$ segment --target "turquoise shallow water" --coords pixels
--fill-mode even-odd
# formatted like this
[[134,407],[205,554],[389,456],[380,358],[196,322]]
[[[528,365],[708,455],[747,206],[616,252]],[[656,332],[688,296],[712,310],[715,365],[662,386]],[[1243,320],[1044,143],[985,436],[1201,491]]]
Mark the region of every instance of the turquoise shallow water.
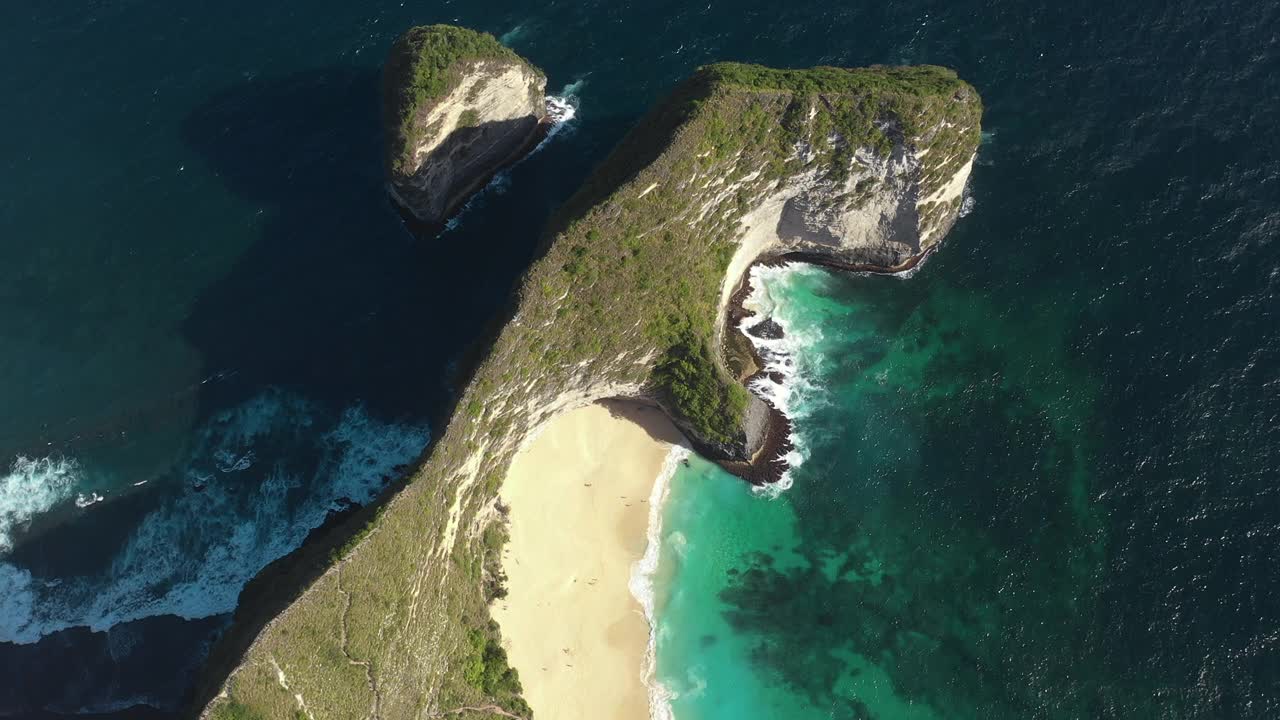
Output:
[[[893,717],[908,703],[943,717],[1280,718],[1280,481],[1280,347],[1274,321],[1280,310],[1280,134],[1280,4],[1239,0],[1064,3],[989,0],[562,2],[190,2],[130,0],[111,3],[0,3],[0,94],[12,110],[0,119],[0,717],[179,704],[243,585],[263,563],[295,546],[327,512],[385,488],[420,449],[457,381],[457,367],[534,253],[542,225],[643,112],[699,64],[730,59],[790,67],[932,62],[953,67],[983,93],[985,141],[969,189],[976,204],[922,271],[908,281],[806,273],[778,292],[799,322],[821,330],[799,351],[800,377],[824,391],[795,399],[805,459],[778,500],[760,499],[695,462],[673,482],[670,510],[690,552],[660,654],[680,712],[710,717]],[[405,232],[382,187],[377,68],[396,34],[413,23],[456,22],[498,34],[580,97],[576,125],[519,168],[439,242],[417,242]]]
[[[1095,465],[1098,379],[1065,351],[1063,307],[1031,301],[1025,308],[997,308],[990,296],[955,285],[931,263],[910,279],[847,276],[812,267],[756,268],[749,308],[780,323],[787,336],[764,347],[766,361],[794,373],[779,398],[795,420],[797,448],[787,490],[754,491],[712,464],[695,459],[673,476],[663,518],[657,588],[657,673],[677,720],[745,718],[898,718],[1085,717],[1097,714],[1101,699],[1126,717],[1188,711],[1180,698],[1160,698],[1153,690],[1166,680],[1154,674],[1121,684],[1107,673],[1112,640],[1100,634],[1109,566],[1108,534]],[[1159,652],[1140,661],[1159,672]]]
[[[778,572],[804,572],[808,565],[803,554],[792,551],[798,538],[796,513],[787,501],[758,495],[714,465],[696,458],[674,476],[664,516],[665,527],[658,581],[657,679],[670,699],[666,701],[674,717],[683,720],[712,720],[720,718],[794,718],[798,720],[831,718],[833,708],[852,698],[886,718],[929,718],[934,716],[927,706],[899,697],[886,670],[859,655],[830,651],[821,644],[801,649],[807,657],[789,658],[833,696],[831,702],[812,702],[767,665],[761,646],[769,640],[744,628],[734,617],[734,603],[721,596],[756,561]],[[864,568],[869,578],[878,578],[875,566]],[[838,567],[828,566],[826,575],[833,576]]]

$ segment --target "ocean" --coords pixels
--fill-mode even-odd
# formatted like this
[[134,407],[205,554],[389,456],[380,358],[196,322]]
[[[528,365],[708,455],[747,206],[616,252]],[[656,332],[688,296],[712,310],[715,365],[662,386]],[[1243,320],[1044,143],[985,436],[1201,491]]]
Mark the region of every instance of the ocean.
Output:
[[[1280,281],[1280,35],[1277,3],[810,2],[429,2],[195,3],[136,0],[114,3],[10,3],[0,9],[0,89],[10,109],[0,128],[0,716],[178,707],[247,580],[336,511],[393,486],[423,450],[465,359],[534,253],[541,226],[648,106],[699,64],[730,59],[785,66],[933,63],[955,67],[985,98],[984,140],[969,188],[970,212],[912,278],[858,277],[797,266],[760,272],[753,304],[787,328],[774,360],[790,370],[785,398],[798,441],[787,488],[760,494],[696,458],[676,469],[662,515],[654,582],[657,682],[675,718],[1056,717],[1262,718],[1280,716],[1280,575],[1273,566],[1280,547],[1280,344],[1274,327]],[[377,70],[393,38],[411,24],[453,22],[492,32],[547,71],[550,90],[576,107],[576,117],[539,152],[503,176],[439,239],[414,239],[382,191]]]

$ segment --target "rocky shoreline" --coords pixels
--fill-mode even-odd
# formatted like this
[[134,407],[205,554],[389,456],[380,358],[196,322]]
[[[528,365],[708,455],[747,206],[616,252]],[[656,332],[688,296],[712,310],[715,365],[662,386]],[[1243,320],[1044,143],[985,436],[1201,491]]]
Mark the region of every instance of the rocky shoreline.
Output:
[[[385,493],[369,505],[336,512],[321,526],[312,531],[298,549],[267,566],[243,591],[230,627],[213,648],[188,703],[178,716],[195,719],[220,690],[219,686],[244,659],[255,638],[310,584],[328,569],[333,554],[368,524],[402,487],[393,479]],[[766,414],[763,440],[751,461],[718,461],[723,469],[756,487],[765,487],[779,482],[786,471],[785,457],[793,450],[793,420],[765,401]],[[753,314],[743,306],[753,289],[749,281],[751,269],[758,265],[775,267],[798,261],[846,272],[891,275],[914,269],[932,252],[932,248],[894,267],[840,263],[798,252],[769,256],[754,260],[739,280],[726,309],[726,331],[743,334],[738,325]],[[496,317],[487,339],[477,343],[465,364],[473,369],[461,374],[469,377],[515,308]],[[757,370],[740,381],[747,386],[759,379],[782,382],[777,373],[764,369],[764,360],[753,343],[746,343]],[[774,322],[762,337],[782,338],[782,329]],[[675,416],[659,403],[649,400],[653,407],[671,419]],[[443,424],[452,413],[452,407],[437,419]],[[434,442],[424,449],[423,458],[430,456]],[[404,468],[404,475],[411,475],[416,465]],[[646,398],[626,398],[630,401],[646,402]]]
[[[881,275],[894,275],[912,270],[925,260],[937,246],[935,245],[897,265],[889,267],[867,263],[855,264],[839,262],[813,254],[793,252],[759,258],[750,264],[730,297],[726,310],[725,330],[727,337],[729,333],[747,334],[739,328],[744,319],[755,315],[743,306],[753,289],[749,281],[751,271],[755,266],[778,267],[795,262],[824,267],[842,272]],[[779,483],[788,468],[785,458],[795,447],[791,439],[794,429],[793,420],[768,402],[762,402],[767,409],[766,428],[759,448],[749,461],[718,461],[723,469],[757,487]],[[746,387],[761,379],[780,384],[784,380],[779,373],[768,371],[756,345],[748,340],[746,347],[757,370],[739,381]],[[784,331],[776,322],[769,320],[755,327],[761,331],[756,337],[781,340]]]
[[[766,429],[759,448],[749,461],[721,461],[720,465],[727,471],[745,480],[755,486],[763,486],[778,482],[786,471],[785,456],[795,448],[790,438],[794,428],[789,417],[767,402],[762,402],[767,409]],[[766,259],[753,262],[739,280],[736,288],[730,297],[725,314],[725,335],[743,332],[739,329],[742,321],[753,314],[743,306],[753,289],[749,281],[751,268],[758,264],[766,264],[771,261]],[[774,381],[780,380],[765,369],[765,363],[754,343],[748,340],[746,347],[756,371],[739,381],[749,388],[752,382],[766,377]]]
[[[723,62],[699,69],[640,121],[552,220],[493,337],[476,345],[475,362],[421,458],[410,482],[394,485],[376,508],[360,509],[314,539],[338,552],[308,546],[244,594],[236,631],[210,661],[211,673],[196,700],[215,698],[203,713],[218,720],[283,707],[324,715],[406,717],[477,707],[519,708],[523,703],[513,682],[483,683],[461,669],[485,663],[502,640],[489,615],[486,575],[502,545],[493,524],[495,499],[514,455],[556,415],[608,398],[637,397],[660,405],[700,453],[756,486],[784,480],[794,427],[783,412],[742,388],[742,382],[788,380],[763,366],[769,353],[738,332],[750,287],[742,280],[755,262],[806,261],[850,271],[893,273],[915,266],[919,256],[890,267],[832,262],[873,258],[888,266],[931,247],[938,231],[949,227],[959,203],[937,189],[962,185],[979,138],[980,98],[954,72],[938,67],[782,70]],[[401,84],[390,117],[402,142],[388,157],[442,208],[463,167],[468,177],[520,144],[510,132],[490,136],[512,142],[477,163],[481,125],[526,119],[544,98],[545,79],[491,38],[436,27],[413,35],[420,41],[397,58],[433,62],[420,67],[458,69]],[[859,108],[909,108],[875,124]],[[416,173],[434,152],[449,162]],[[458,42],[431,45],[437,34]]]

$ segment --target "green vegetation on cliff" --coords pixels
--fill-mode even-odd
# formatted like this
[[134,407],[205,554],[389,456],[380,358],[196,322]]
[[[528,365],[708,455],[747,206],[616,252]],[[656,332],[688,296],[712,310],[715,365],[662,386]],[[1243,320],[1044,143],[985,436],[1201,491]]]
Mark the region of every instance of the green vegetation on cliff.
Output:
[[383,84],[384,119],[388,144],[389,161],[396,167],[407,160],[407,151],[415,145],[420,133],[414,122],[425,106],[446,95],[461,82],[465,72],[474,61],[495,60],[523,64],[532,68],[526,61],[491,35],[456,26],[438,24],[412,28],[401,36],[393,46],[384,67]]
[[[939,67],[785,70],[726,63],[702,68],[632,132],[566,209],[545,261],[531,273],[523,298],[530,314],[543,306],[555,308],[555,320],[538,340],[545,365],[556,365],[567,351],[595,372],[608,373],[607,364],[638,340],[657,352],[656,372],[647,378],[658,397],[669,404],[699,439],[713,443],[730,443],[746,404],[745,392],[716,364],[715,325],[722,284],[739,235],[739,219],[774,183],[799,171],[806,161],[796,150],[799,143],[810,145],[830,177],[844,179],[858,147],[888,153],[896,137],[916,139],[948,162],[930,171],[923,184],[926,194],[951,177],[977,148],[981,108],[976,92],[949,70]],[[625,332],[634,326],[644,328],[643,341]],[[541,292],[543,303],[529,302]]]
[[246,709],[273,718],[290,716],[304,702],[314,717],[492,717],[507,713],[528,717],[514,672],[507,665],[486,605],[502,592],[498,558],[502,512],[494,499],[512,458],[527,433],[560,408],[618,394],[644,394],[661,402],[705,449],[741,454],[742,416],[749,397],[724,364],[717,326],[726,275],[743,231],[742,219],[787,182],[803,173],[845,179],[860,148],[881,156],[905,145],[926,158],[920,171],[925,195],[942,186],[977,149],[981,106],[976,92],[949,70],[938,67],[788,70],[724,63],[700,69],[639,123],[549,224],[542,253],[519,286],[515,310],[458,400],[454,415],[411,480],[353,547],[260,636],[211,708],[218,718]]

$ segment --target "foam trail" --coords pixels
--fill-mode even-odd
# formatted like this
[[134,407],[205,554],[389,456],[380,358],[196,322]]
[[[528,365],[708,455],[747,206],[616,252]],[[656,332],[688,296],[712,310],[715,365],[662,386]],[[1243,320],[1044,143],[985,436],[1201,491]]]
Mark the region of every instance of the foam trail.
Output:
[[21,455],[13,460],[8,473],[0,477],[0,556],[13,550],[14,532],[28,525],[37,515],[48,511],[72,497],[81,476],[79,465],[74,459],[59,457],[49,457],[32,459]]
[[76,507],[83,509],[100,502],[105,499],[104,496],[96,492],[91,492],[88,494],[78,494],[75,500]]
[[[820,269],[804,264],[787,263],[779,266],[755,265],[750,271],[748,279],[751,290],[742,307],[751,313],[740,322],[738,328],[754,346],[763,363],[764,375],[751,382],[750,389],[791,421],[792,429],[789,439],[793,448],[782,460],[787,468],[778,482],[752,489],[759,494],[775,497],[791,487],[793,480],[791,469],[800,466],[807,457],[807,448],[803,437],[797,430],[797,421],[810,414],[820,394],[818,389],[800,370],[799,357],[822,340],[821,330],[815,326],[802,327],[779,296],[790,283],[808,274],[821,273]],[[770,319],[782,329],[782,338],[759,338],[748,331]]]
[[672,696],[656,677],[656,645],[658,621],[656,617],[654,580],[660,558],[663,508],[669,491],[670,483],[682,461],[691,455],[689,448],[678,445],[672,447],[653,486],[648,505],[649,511],[646,549],[642,558],[633,565],[628,586],[631,593],[641,605],[650,628],[650,634],[642,671],[645,684],[648,689],[651,720],[674,720],[670,703]]
[[416,459],[428,440],[425,427],[387,424],[369,417],[358,405],[334,418],[300,397],[279,391],[269,391],[212,418],[198,433],[183,473],[184,489],[147,514],[120,548],[108,568],[96,575],[47,580],[13,564],[0,562],[0,641],[31,643],[50,633],[82,625],[99,632],[122,623],[163,614],[196,620],[234,610],[241,588],[265,566],[296,548],[332,511],[373,500],[400,467]]

